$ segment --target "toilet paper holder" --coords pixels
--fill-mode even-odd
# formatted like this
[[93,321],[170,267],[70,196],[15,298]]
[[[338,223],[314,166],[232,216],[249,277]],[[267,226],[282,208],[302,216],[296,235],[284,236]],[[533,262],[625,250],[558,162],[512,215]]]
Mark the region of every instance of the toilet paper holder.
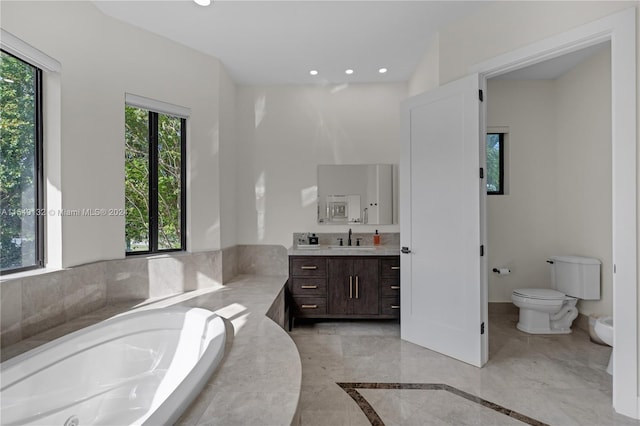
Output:
[[511,272],[509,268],[493,268],[493,272],[499,275],[507,275]]

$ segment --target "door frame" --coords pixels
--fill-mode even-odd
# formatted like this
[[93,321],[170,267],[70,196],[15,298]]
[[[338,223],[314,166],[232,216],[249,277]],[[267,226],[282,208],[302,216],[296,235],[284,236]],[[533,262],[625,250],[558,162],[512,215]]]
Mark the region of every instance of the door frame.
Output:
[[[474,65],[469,71],[480,75],[480,86],[486,93],[486,83],[489,78],[607,41],[611,41],[612,121],[612,157],[613,283],[613,310],[614,324],[624,324],[624,327],[614,327],[613,407],[618,413],[635,418],[640,418],[640,399],[638,395],[638,323],[637,190],[637,113],[636,98],[637,94],[636,47],[636,8],[632,7],[609,16]],[[483,111],[481,118],[481,135],[486,131],[486,115]],[[487,271],[483,272],[482,280],[488,281]],[[486,101],[481,108],[486,110]]]

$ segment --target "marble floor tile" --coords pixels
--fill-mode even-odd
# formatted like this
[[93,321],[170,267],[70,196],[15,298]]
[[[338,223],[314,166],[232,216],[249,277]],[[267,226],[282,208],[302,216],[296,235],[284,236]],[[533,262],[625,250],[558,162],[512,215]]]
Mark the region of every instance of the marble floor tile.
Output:
[[[542,424],[557,425],[640,425],[640,421],[616,414],[611,405],[611,377],[604,371],[612,348],[591,342],[587,333],[579,329],[568,335],[529,335],[516,329],[517,315],[496,315],[489,318],[489,338],[490,360],[483,368],[477,368],[402,340],[398,321],[322,321],[297,324],[290,333],[300,352],[302,363],[302,389],[299,408],[301,425],[347,425],[351,424],[410,425],[458,425],[467,424],[490,425]],[[382,423],[371,422],[354,400],[335,384],[341,382],[442,384],[472,396],[466,399],[449,392],[429,390],[384,389],[356,389],[376,413]]]

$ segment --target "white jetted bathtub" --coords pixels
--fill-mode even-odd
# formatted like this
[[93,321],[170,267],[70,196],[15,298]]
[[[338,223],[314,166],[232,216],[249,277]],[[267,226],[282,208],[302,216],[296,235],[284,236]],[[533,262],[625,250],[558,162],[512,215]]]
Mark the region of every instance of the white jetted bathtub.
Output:
[[174,423],[201,390],[223,356],[225,341],[225,326],[222,319],[208,310],[197,308],[173,307],[124,314],[83,329],[48,343],[0,364],[1,386],[1,407],[0,418],[3,425],[20,425],[24,424],[72,426],[79,425],[161,425]]

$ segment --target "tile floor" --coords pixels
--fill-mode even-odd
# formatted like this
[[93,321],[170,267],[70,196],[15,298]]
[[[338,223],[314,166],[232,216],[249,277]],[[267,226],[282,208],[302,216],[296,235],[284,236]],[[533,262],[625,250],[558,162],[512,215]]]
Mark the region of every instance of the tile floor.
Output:
[[[612,349],[592,343],[584,331],[577,329],[570,335],[536,336],[520,332],[515,327],[517,315],[492,315],[489,322],[490,360],[482,370],[401,340],[398,321],[333,321],[298,323],[291,333],[302,358],[302,389],[299,407],[302,425],[511,425],[522,424],[577,425],[640,425],[638,421],[616,414],[611,407],[611,376],[604,372]],[[348,386],[356,384],[358,393],[374,410],[380,422],[371,419],[338,383]],[[397,386],[398,383],[418,386]]]

